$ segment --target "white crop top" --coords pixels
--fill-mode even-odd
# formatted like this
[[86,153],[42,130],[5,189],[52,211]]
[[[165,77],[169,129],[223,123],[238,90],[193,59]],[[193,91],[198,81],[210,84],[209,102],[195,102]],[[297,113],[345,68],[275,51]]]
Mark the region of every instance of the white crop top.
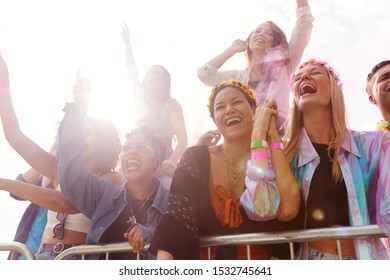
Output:
[[[69,214],[66,216],[65,225],[65,229],[70,230],[86,233],[89,231],[90,221],[86,216],[80,213],[76,214]],[[54,228],[59,222],[57,218],[57,212],[52,211],[48,209],[47,218],[47,223],[45,228]],[[59,188],[59,186],[57,186],[57,191]]]

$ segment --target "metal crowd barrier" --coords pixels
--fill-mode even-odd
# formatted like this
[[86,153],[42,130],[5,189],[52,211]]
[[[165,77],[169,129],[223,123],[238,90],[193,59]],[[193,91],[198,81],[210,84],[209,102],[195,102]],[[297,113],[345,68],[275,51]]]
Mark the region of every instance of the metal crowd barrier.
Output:
[[[310,241],[332,240],[336,240],[338,249],[339,258],[342,259],[341,240],[358,238],[362,237],[381,238],[386,238],[388,243],[389,240],[382,230],[376,225],[369,225],[367,226],[339,227],[335,228],[312,229],[276,232],[256,233],[247,234],[229,235],[204,237],[200,238],[200,246],[208,249],[208,254],[209,260],[211,255],[211,247],[217,246],[236,245],[246,245],[247,251],[247,258],[250,259],[250,246],[252,245],[289,243],[290,252],[290,258],[294,260],[294,243],[298,243]],[[108,259],[110,253],[117,252],[124,252],[131,251],[131,246],[126,242],[103,245],[83,245],[70,248],[64,251],[57,256],[56,260],[62,260],[74,255],[82,255],[83,257],[88,254],[106,254],[106,259]],[[145,246],[146,251],[149,246]]]
[[11,242],[7,243],[0,243],[0,251],[15,251],[19,253],[24,256],[26,260],[35,260],[35,257],[33,253],[25,244],[18,242]]
[[[312,241],[331,240],[335,240],[337,244],[339,259],[342,259],[341,240],[360,238],[386,238],[388,243],[389,240],[382,230],[376,225],[370,225],[366,226],[340,227],[334,228],[312,229],[288,231],[229,235],[204,237],[200,238],[200,246],[208,249],[208,255],[210,260],[211,252],[211,248],[216,246],[237,245],[246,245],[247,251],[247,259],[250,260],[250,249],[251,245],[274,244],[288,243],[290,250],[290,258],[294,260],[294,243],[298,243]],[[63,260],[76,255],[82,255],[81,259],[85,259],[85,256],[91,254],[105,254],[105,258],[108,259],[110,253],[128,252],[132,250],[131,246],[126,242],[102,245],[81,245],[70,248],[60,253],[55,260]],[[0,251],[9,251],[16,250],[28,259],[36,259],[27,246],[17,242],[10,243],[0,243]],[[148,250],[148,245],[146,245],[144,250]]]

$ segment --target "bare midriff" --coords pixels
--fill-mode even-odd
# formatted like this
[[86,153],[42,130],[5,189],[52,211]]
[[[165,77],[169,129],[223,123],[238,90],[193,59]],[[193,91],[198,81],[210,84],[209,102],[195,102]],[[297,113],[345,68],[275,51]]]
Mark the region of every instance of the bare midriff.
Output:
[[[324,241],[312,241],[308,243],[309,247],[324,252],[337,255],[338,253],[336,240],[326,240]],[[340,240],[342,255],[345,256],[356,256],[353,240]],[[331,226],[334,227],[339,227],[337,226]]]
[[64,234],[62,239],[59,239],[55,237],[53,232],[53,228],[46,228],[43,235],[42,239],[42,243],[49,244],[58,244],[56,243],[70,244],[68,245],[74,244],[81,245],[86,243],[86,233],[81,232],[67,229],[64,230]]

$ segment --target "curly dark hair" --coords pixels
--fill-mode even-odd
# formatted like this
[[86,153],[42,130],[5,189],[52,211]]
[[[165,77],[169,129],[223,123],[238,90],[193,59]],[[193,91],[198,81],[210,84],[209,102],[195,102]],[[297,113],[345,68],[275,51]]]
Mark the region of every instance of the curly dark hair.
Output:
[[156,133],[155,133],[150,129],[146,126],[142,125],[133,128],[133,129],[125,135],[126,141],[129,141],[134,135],[139,134],[143,135],[144,137],[148,139],[149,143],[156,153],[156,158],[159,166],[160,164],[164,158],[164,145],[162,144],[162,140],[158,137]]
[[103,173],[108,172],[113,170],[117,167],[119,160],[119,155],[122,147],[118,129],[116,127],[110,120],[103,119],[89,116],[86,120],[86,125],[90,126],[93,132],[92,136],[95,140],[95,152],[92,157],[96,165],[97,171],[99,173]]

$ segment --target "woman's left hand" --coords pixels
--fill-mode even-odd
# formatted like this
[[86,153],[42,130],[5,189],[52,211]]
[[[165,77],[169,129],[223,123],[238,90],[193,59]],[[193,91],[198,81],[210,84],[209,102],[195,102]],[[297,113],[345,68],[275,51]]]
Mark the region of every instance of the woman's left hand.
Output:
[[134,254],[135,253],[140,253],[141,251],[144,247],[144,240],[142,234],[142,230],[139,225],[135,225],[129,232],[124,233],[124,237],[128,239],[129,244],[132,246]]
[[75,103],[87,103],[89,102],[92,91],[92,85],[90,80],[84,77],[81,77],[80,74],[79,69],[77,75],[76,79],[76,83],[73,87],[73,91],[74,99]]
[[277,105],[275,100],[270,100],[265,102],[262,106],[258,106],[256,109],[255,116],[254,114],[253,121],[254,122],[253,127],[252,138],[257,139],[264,139],[264,141],[268,133],[270,125],[271,120],[271,116],[277,118],[278,116]]

